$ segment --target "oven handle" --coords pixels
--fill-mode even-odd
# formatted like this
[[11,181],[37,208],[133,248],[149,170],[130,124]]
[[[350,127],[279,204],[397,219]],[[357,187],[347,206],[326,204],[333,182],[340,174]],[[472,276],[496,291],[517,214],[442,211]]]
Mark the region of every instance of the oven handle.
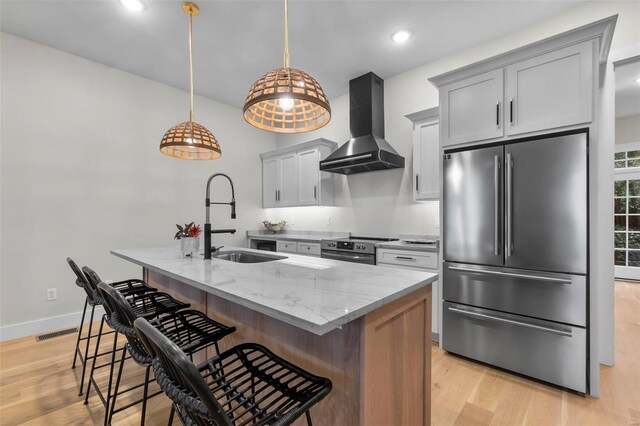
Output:
[[345,254],[341,254],[333,252],[323,250],[321,253],[321,257],[335,260],[339,260],[350,261],[356,263],[369,263],[373,264],[375,262],[375,258],[373,255],[365,256]]

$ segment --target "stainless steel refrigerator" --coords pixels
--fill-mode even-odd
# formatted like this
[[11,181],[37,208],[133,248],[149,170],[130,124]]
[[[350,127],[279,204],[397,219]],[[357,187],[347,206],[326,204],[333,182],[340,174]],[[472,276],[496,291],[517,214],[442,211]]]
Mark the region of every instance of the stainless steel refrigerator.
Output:
[[443,160],[444,180],[443,213],[443,348],[448,351],[581,392],[588,392],[588,176],[588,135],[586,131],[570,134],[559,134],[473,149],[445,151]]

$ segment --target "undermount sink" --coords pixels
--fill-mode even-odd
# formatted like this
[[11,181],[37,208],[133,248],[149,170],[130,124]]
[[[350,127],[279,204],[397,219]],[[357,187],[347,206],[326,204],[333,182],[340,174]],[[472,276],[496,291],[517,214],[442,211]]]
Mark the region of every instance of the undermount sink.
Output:
[[216,259],[229,261],[239,263],[259,263],[272,261],[286,259],[286,256],[269,255],[257,254],[252,252],[236,250],[237,251],[229,251],[221,252],[216,254],[212,254],[212,259]]

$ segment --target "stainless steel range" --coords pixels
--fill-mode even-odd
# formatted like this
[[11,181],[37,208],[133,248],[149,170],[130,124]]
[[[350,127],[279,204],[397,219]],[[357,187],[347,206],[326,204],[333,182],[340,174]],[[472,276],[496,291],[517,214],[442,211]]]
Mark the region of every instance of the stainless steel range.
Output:
[[376,243],[392,241],[398,240],[391,238],[363,237],[350,236],[352,237],[327,240],[321,240],[321,257],[325,258],[350,262],[374,265],[376,264]]

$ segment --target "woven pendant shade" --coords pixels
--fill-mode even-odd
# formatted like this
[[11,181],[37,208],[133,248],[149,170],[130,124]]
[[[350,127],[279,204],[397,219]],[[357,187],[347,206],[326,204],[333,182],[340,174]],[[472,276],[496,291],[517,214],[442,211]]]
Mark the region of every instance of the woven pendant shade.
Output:
[[[323,90],[317,81],[307,73],[297,69],[285,67],[275,69],[258,79],[250,89],[245,101],[244,110],[244,119],[255,127],[265,130],[282,133],[295,133],[315,130],[322,127],[328,123],[331,117],[331,112],[329,102]],[[282,98],[292,106],[286,110],[281,107]]]
[[189,15],[189,66],[190,90],[189,121],[183,122],[172,127],[166,132],[161,141],[160,146],[160,151],[164,154],[173,157],[191,160],[209,160],[216,159],[221,157],[221,149],[219,143],[210,131],[203,126],[193,121],[193,51],[192,22],[193,16],[199,16],[199,9],[196,4],[186,1],[183,5],[183,11]]
[[167,155],[183,159],[198,160],[208,160],[220,158],[221,154],[221,150],[217,140],[209,130],[203,126],[193,121],[188,121],[179,124],[169,129],[161,140],[160,151]]

